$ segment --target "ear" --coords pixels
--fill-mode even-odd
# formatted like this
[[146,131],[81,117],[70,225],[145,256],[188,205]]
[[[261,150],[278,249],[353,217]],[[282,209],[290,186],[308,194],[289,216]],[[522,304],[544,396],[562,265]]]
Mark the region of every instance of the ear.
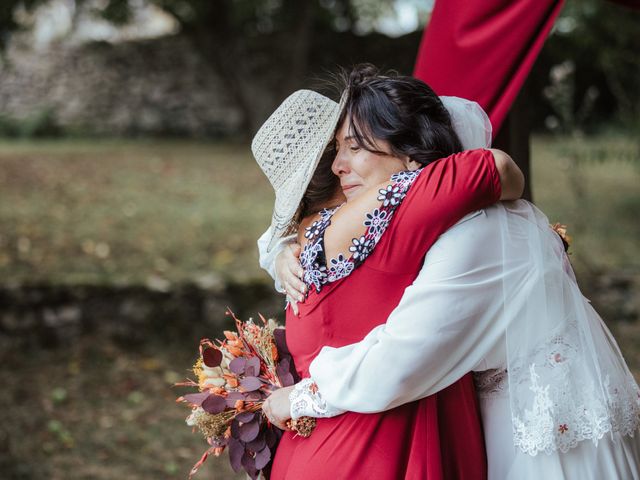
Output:
[[409,158],[410,157],[407,156],[403,157],[403,161],[407,169],[408,170],[412,170],[410,171],[416,170],[421,167],[420,163],[414,160],[409,159]]

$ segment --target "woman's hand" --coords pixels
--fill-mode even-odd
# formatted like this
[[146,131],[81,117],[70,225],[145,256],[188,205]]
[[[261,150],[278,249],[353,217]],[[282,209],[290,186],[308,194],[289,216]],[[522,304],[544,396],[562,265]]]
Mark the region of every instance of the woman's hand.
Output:
[[282,430],[288,430],[285,422],[291,418],[289,395],[294,388],[294,385],[276,390],[267,397],[263,404],[262,409],[269,421],[274,425]]
[[501,150],[491,149],[490,150],[494,157],[496,168],[500,176],[501,188],[501,195],[500,200],[516,200],[520,198],[524,192],[525,182],[524,174],[510,156]]
[[301,251],[301,246],[297,243],[293,243],[284,247],[281,253],[276,257],[275,266],[275,271],[277,279],[284,288],[289,302],[294,313],[298,314],[297,302],[302,302],[307,289],[302,279],[304,272],[300,264],[299,259]]

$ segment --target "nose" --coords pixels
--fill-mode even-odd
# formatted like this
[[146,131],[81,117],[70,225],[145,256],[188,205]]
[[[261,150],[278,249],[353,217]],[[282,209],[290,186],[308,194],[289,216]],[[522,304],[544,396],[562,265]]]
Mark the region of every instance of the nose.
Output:
[[343,147],[340,147],[336,154],[336,155],[331,167],[332,171],[335,175],[340,177],[342,175],[349,173],[350,169],[348,158]]

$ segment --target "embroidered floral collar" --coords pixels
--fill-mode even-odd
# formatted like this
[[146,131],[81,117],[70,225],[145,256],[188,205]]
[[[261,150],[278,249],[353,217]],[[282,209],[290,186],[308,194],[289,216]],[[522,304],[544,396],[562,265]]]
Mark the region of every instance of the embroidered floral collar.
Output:
[[401,203],[410,187],[418,176],[422,169],[412,171],[402,171],[391,176],[390,183],[387,187],[379,190],[377,199],[381,202],[379,207],[367,214],[363,223],[366,229],[363,235],[357,238],[353,238],[349,250],[351,254],[348,258],[341,254],[327,262],[324,245],[324,234],[331,222],[332,217],[342,205],[331,209],[325,209],[320,212],[320,218],[310,226],[305,229],[305,236],[308,240],[301,253],[300,261],[304,271],[303,279],[309,289],[313,288],[320,292],[324,284],[337,281],[347,276],[365,260],[372,252],[388,226],[396,209]]

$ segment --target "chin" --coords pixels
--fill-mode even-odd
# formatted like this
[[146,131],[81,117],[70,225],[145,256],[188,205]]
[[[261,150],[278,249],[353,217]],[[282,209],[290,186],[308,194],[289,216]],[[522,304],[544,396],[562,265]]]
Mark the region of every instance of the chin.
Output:
[[354,188],[347,190],[344,194],[345,197],[347,202],[351,201],[352,200],[358,196],[361,192],[361,187],[354,187]]

